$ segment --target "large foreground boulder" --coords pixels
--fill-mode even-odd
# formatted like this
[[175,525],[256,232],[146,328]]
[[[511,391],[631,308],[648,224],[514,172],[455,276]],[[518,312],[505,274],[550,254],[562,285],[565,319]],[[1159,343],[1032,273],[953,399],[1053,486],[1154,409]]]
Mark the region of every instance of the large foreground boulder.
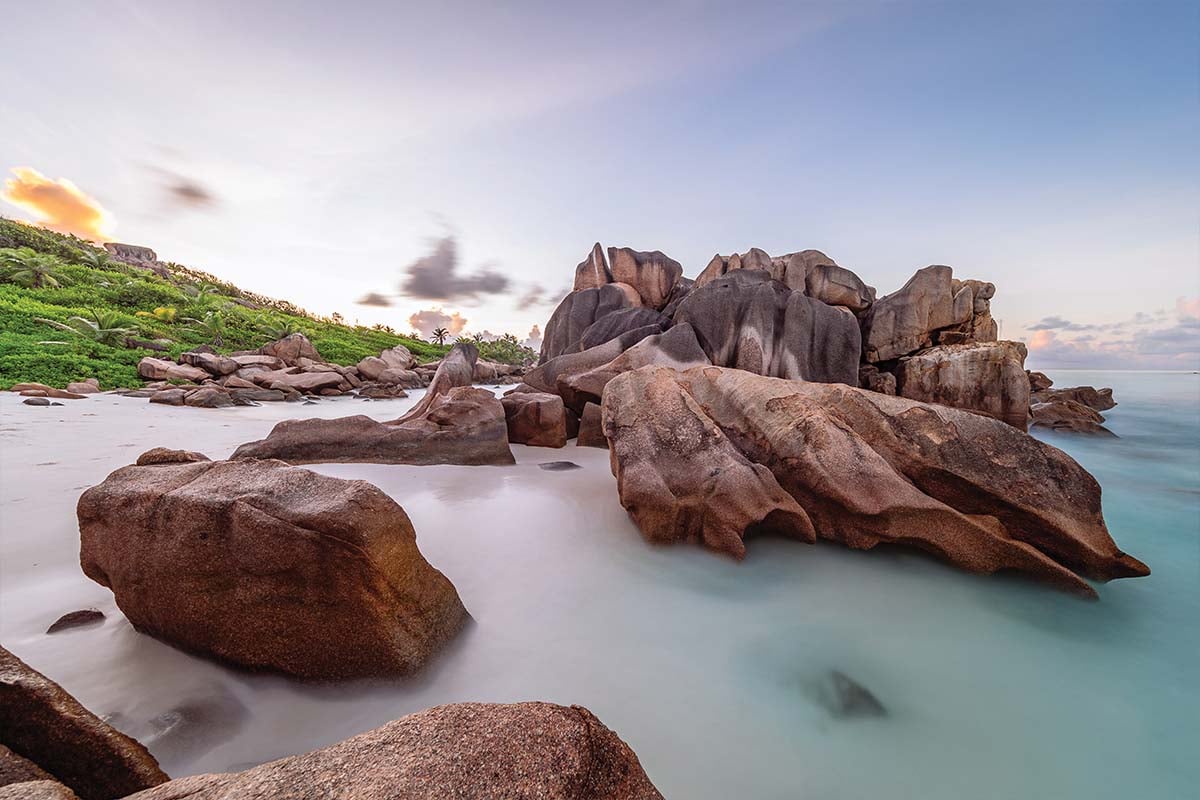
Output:
[[[863,550],[885,543],[919,547],[967,571],[983,573],[1014,569],[1091,598],[1096,593],[1084,579],[1103,580],[1149,574],[1147,566],[1118,549],[1104,525],[1097,481],[1066,454],[999,421],[978,414],[841,385],[770,379],[737,370],[703,367],[680,372],[653,366],[618,375],[606,387],[603,405],[604,428],[614,452],[613,465],[623,506],[652,509],[633,518],[654,541],[694,537],[695,519],[718,513],[748,489],[720,490],[726,471],[758,479],[754,466],[764,466],[798,506],[787,506],[769,483],[759,482],[765,509],[779,509],[766,525],[799,536],[805,514],[818,535]],[[750,515],[727,524],[718,541],[728,544],[738,525],[762,526],[763,519]],[[682,510],[667,521],[654,504]]]
[[516,463],[508,444],[504,407],[491,391],[470,386],[460,386],[427,397],[420,416],[406,415],[394,421],[382,422],[360,415],[331,419],[286,420],[277,424],[266,438],[241,445],[232,458],[262,458],[279,459],[293,464],[363,462],[372,463],[415,464],[502,465]]
[[239,773],[192,776],[132,796],[129,800],[227,800],[234,798],[287,798],[291,800],[325,800],[332,797],[360,800],[446,800],[451,797],[466,800],[662,800],[630,747],[585,708],[532,702],[508,705],[471,703],[440,706],[410,715],[324,749],[275,761]]
[[82,495],[76,508],[81,534],[81,565],[86,576],[112,589],[118,606],[136,628],[185,649],[251,668],[275,670],[312,680],[409,674],[423,665],[461,628],[468,616],[451,582],[420,555],[411,523],[401,506],[370,483],[333,478],[277,461],[209,461],[159,450],[147,465],[122,467]]
[[[0,647],[0,749],[7,749],[69,787],[83,800],[112,800],[169,780],[145,747],[92,714],[57,684],[30,667],[6,649]],[[6,759],[11,770],[18,761]]]
[[1022,431],[1026,430],[1030,398],[1030,384],[1024,368],[1026,348],[1022,342],[998,342],[935,346],[901,359],[896,369],[897,394],[915,400],[946,405],[987,415],[1003,421]]
[[848,309],[828,305],[789,288],[762,270],[739,269],[723,275],[692,291],[679,306],[674,318],[676,324],[687,322],[691,325],[704,351],[713,364],[745,370],[760,375],[819,382],[838,382],[857,385],[861,338],[858,321]]

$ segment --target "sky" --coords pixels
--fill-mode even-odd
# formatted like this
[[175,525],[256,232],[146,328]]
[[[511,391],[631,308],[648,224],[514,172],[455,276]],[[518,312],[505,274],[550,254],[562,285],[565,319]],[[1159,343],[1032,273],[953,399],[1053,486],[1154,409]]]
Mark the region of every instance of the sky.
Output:
[[537,335],[594,242],[669,253],[693,278],[716,252],[823,250],[886,295],[927,264],[950,264],[958,277],[992,280],[1002,337],[1028,343],[1031,367],[1200,369],[1200,6],[1194,2],[880,2],[444,3],[113,0],[102,4],[0,0],[7,35],[0,51],[0,177],[6,180],[0,214],[105,239],[151,246],[159,255],[320,313],[396,328]]

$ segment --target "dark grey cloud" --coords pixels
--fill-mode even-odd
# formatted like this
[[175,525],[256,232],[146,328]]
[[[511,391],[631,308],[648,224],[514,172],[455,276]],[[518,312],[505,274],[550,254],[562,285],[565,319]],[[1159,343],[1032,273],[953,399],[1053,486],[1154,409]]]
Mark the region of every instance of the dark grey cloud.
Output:
[[1059,316],[1049,316],[1034,324],[1026,327],[1030,331],[1049,330],[1078,331],[1101,329],[1104,326],[1074,323]]
[[215,208],[219,203],[217,196],[212,190],[198,180],[175,169],[157,164],[144,164],[145,168],[156,175],[172,206],[191,209],[204,210]]
[[392,301],[387,296],[377,292],[369,292],[354,302],[359,305],[378,307],[389,307],[393,305]]
[[460,274],[456,242],[453,237],[446,237],[437,241],[431,253],[418,259],[406,268],[399,287],[402,294],[419,299],[441,301],[453,301],[476,300],[478,296],[503,293],[509,289],[510,281],[507,276],[485,267],[472,274]]
[[1192,356],[1200,354],[1200,319],[1181,317],[1175,325],[1165,328],[1135,333],[1133,339],[1133,347],[1139,354],[1146,355]]

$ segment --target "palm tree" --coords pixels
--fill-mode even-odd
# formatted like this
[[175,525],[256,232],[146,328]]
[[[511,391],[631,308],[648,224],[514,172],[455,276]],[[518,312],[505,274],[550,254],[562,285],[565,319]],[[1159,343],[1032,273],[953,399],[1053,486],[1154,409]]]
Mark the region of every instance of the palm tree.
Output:
[[440,345],[444,345],[446,339],[449,335],[449,331],[443,327],[438,327],[432,331],[431,338],[432,341],[436,341]]
[[208,338],[213,346],[222,347],[226,330],[224,317],[220,311],[209,311],[200,319],[185,317],[182,321],[189,324],[192,330]]
[[0,266],[3,270],[4,279],[15,284],[28,288],[58,287],[68,281],[61,271],[62,264],[55,256],[37,252],[26,246],[15,250],[0,251]]
[[263,321],[257,326],[259,331],[271,341],[277,341],[295,333],[307,334],[306,330],[299,325],[294,319],[274,314],[269,314],[263,316]]
[[101,269],[108,267],[110,262],[110,256],[108,251],[91,248],[87,248],[82,251],[77,259],[78,262],[86,266],[94,268]]
[[[90,318],[79,316],[72,316],[65,323],[43,318],[36,318],[37,321],[86,339],[102,344],[115,347],[124,345],[126,338],[137,332],[133,329],[121,326],[121,315],[114,311],[92,309]],[[63,342],[41,342],[41,344],[66,344]]]

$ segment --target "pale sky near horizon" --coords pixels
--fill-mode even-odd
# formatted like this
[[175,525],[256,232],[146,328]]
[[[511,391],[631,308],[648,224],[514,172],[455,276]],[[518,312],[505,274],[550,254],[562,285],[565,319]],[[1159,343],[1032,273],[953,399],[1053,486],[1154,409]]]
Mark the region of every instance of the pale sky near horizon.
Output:
[[[1005,337],[1029,342],[1033,367],[1200,368],[1200,5],[1193,2],[1008,2],[572,3],[198,2],[122,0],[101,4],[0,0],[5,45],[0,50],[0,177],[11,179],[3,216],[80,225],[315,311],[408,330],[410,315],[434,308],[466,320],[465,331],[526,333],[546,320],[593,242],[664,250],[694,277],[715,252],[822,250],[886,294],[928,263],[951,264],[957,276],[990,279],[999,287],[992,305]],[[383,294],[388,306],[357,304],[369,293]]]

